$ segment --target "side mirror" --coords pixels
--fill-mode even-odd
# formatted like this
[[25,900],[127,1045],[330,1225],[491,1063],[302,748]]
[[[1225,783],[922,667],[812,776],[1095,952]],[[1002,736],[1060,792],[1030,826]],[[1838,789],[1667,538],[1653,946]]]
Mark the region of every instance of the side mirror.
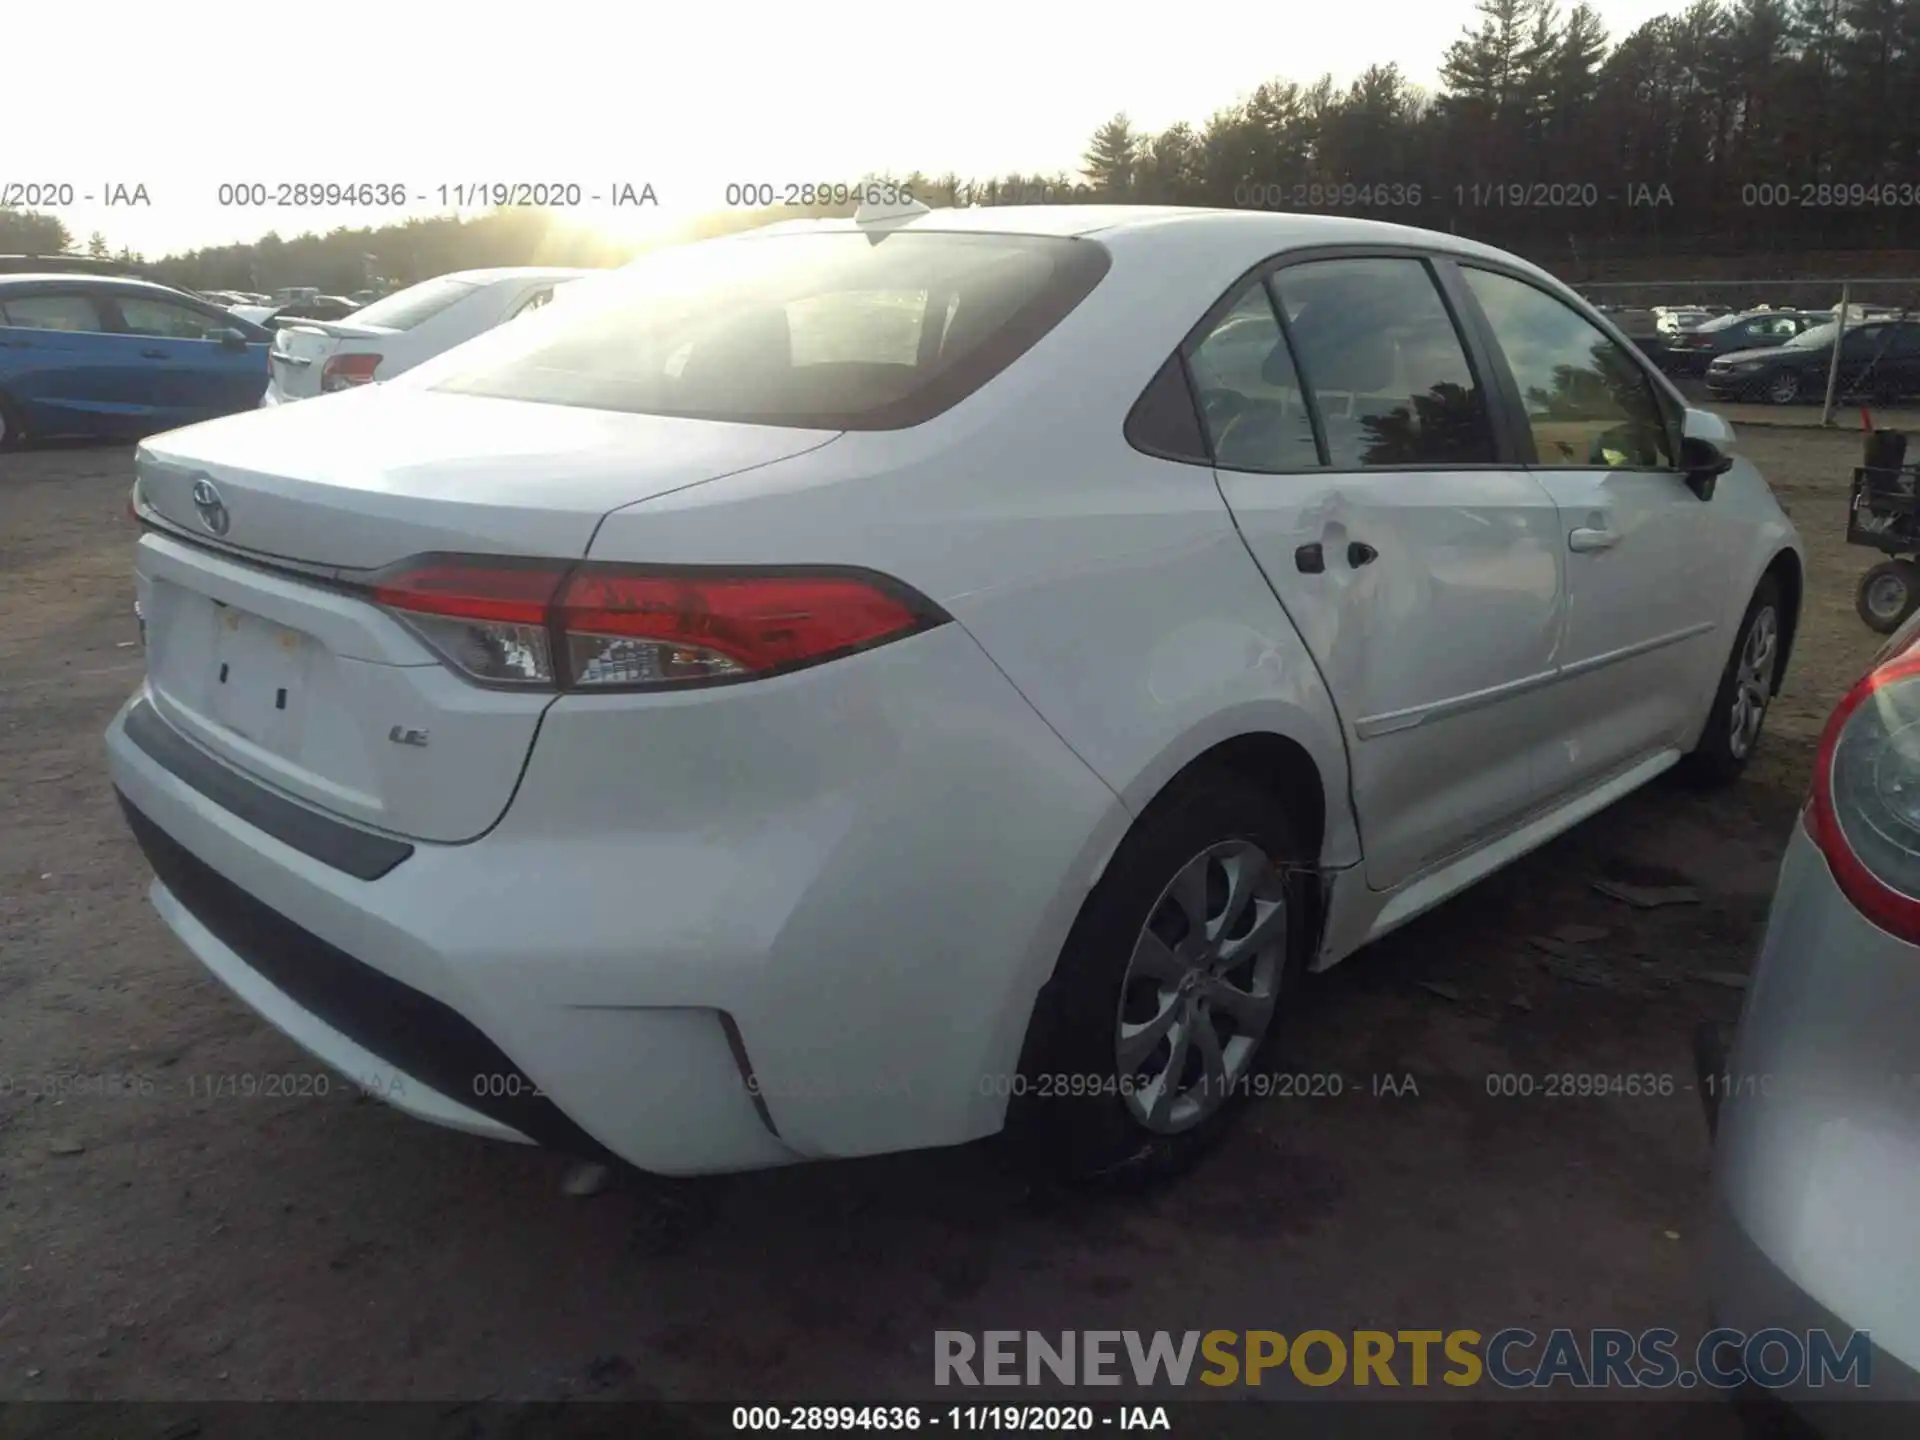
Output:
[[247,339],[243,332],[233,328],[227,328],[218,332],[217,338],[222,348],[231,351],[244,351],[248,343]]
[[1679,464],[1687,485],[1703,503],[1711,499],[1715,491],[1717,478],[1731,468],[1734,462],[1730,449],[1734,441],[1734,428],[1722,417],[1711,411],[1688,408],[1683,417]]

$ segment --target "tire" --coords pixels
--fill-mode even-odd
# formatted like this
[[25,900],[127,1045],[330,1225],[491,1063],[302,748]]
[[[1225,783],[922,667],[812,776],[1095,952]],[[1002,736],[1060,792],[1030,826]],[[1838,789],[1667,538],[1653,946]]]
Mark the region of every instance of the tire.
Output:
[[[1010,1097],[1003,1146],[1018,1168],[1043,1183],[1131,1185],[1177,1174],[1222,1137],[1239,1102],[1258,1085],[1259,1066],[1304,970],[1312,929],[1300,867],[1311,864],[1281,800],[1230,771],[1202,770],[1180,781],[1140,816],[1081,910],[1052,977],[1038,997]],[[1234,876],[1244,875],[1250,899],[1226,932],[1227,956],[1195,933],[1189,916],[1196,905],[1216,927],[1240,894]],[[1176,1049],[1185,1059],[1178,1083],[1164,1079]],[[1128,1035],[1135,1037],[1124,1062],[1120,1053]]]
[[1717,788],[1733,783],[1743,773],[1758,743],[1780,663],[1784,633],[1779,584],[1774,577],[1767,574],[1757,586],[1736,636],[1699,741],[1675,768],[1676,778],[1698,788]]
[[1891,634],[1920,606],[1920,565],[1905,559],[1889,559],[1873,566],[1863,574],[1856,591],[1856,610],[1863,622],[1876,633]]
[[25,440],[24,427],[17,409],[5,394],[0,393],[0,452],[17,449]]
[[1800,376],[1792,370],[1784,370],[1766,379],[1761,391],[1768,403],[1779,405],[1791,404],[1798,400],[1800,391]]

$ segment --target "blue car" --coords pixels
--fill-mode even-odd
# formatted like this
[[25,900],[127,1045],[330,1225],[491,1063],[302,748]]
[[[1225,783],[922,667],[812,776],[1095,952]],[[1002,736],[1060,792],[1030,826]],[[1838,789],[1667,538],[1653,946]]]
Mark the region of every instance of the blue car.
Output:
[[57,273],[34,275],[0,275],[0,450],[12,447],[25,438],[81,437],[124,441],[258,406],[268,383],[271,332],[187,293],[141,280]]

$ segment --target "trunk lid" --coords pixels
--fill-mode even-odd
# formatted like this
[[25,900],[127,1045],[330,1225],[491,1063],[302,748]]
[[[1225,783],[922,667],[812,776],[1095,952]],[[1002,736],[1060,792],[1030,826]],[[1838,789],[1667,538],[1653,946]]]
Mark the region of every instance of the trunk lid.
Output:
[[[358,823],[428,842],[475,839],[497,820],[510,799],[551,694],[479,688],[455,674],[390,613],[340,587],[394,561],[434,551],[580,559],[606,512],[643,499],[821,447],[837,433],[620,414],[373,386],[286,409],[249,412],[150,439],[135,457],[141,513],[160,523],[143,535],[137,557],[153,703],[170,724],[233,766],[300,800]],[[222,535],[202,511],[226,521]]]
[[[439,551],[581,557],[601,517],[617,507],[818,448],[838,433],[611,412],[374,385],[295,406],[249,411],[149,438],[136,453],[136,477],[144,504],[190,536],[258,556],[349,570],[370,570],[416,554]],[[212,485],[228,521],[217,537],[193,502],[195,485]]]
[[269,355],[270,377],[285,399],[303,399],[320,395],[325,361],[340,349],[343,341],[380,339],[399,333],[391,329],[338,322],[297,320],[286,322],[276,331]]

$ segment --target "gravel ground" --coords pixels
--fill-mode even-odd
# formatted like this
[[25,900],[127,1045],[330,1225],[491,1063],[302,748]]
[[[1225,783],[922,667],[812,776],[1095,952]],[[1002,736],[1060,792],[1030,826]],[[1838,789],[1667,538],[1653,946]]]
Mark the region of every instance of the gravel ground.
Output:
[[[1339,1099],[1260,1101],[1224,1147],[1177,1188],[1119,1201],[1040,1204],[972,1148],[686,1184],[620,1178],[598,1197],[567,1198],[562,1158],[440,1131],[345,1092],[300,1099],[209,1096],[196,1076],[324,1073],[210,979],[149,910],[146,869],[115,808],[101,765],[101,729],[141,672],[130,616],[127,449],[46,449],[0,458],[0,785],[11,799],[0,837],[0,1258],[0,1398],[295,1399],[926,1397],[935,1328],[1305,1328],[1704,1327],[1699,1270],[1709,1143],[1691,1082],[1690,1032],[1701,1017],[1732,1021],[1823,716],[1877,643],[1852,614],[1851,586],[1871,556],[1843,545],[1845,493],[1857,436],[1756,427],[1746,439],[1812,547],[1808,605],[1790,676],[1750,775],[1732,792],[1701,799],[1656,785],[1313,983],[1282,1049],[1295,1070],[1346,1076]],[[1673,1075],[1667,1098],[1490,1099],[1487,1076],[1567,1071]],[[1639,912],[1593,889],[1604,877],[1694,886],[1699,903]],[[132,1095],[27,1098],[27,1082],[47,1074],[142,1076]],[[1374,1075],[1411,1076],[1416,1093],[1373,1095]],[[1698,1433],[1721,1433],[1725,1407],[1701,1404]]]

